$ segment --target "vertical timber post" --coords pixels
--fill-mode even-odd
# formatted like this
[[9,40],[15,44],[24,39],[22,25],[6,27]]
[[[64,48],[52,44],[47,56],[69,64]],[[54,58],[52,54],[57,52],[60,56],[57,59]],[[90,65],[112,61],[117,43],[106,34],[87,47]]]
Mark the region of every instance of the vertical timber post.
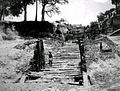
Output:
[[87,72],[86,65],[85,57],[84,50],[84,46],[83,39],[79,39],[78,41],[80,54],[81,63],[80,61],[81,71],[85,70],[83,71]]
[[84,50],[83,45],[84,47],[83,43],[83,39],[79,38],[81,39],[78,39],[79,48],[80,54],[80,58],[81,60],[79,64],[80,69],[79,80],[79,85],[83,85],[83,63],[84,59],[83,61],[84,57]]
[[[81,80],[80,79],[79,84],[82,85],[84,84],[80,84],[84,82],[83,79],[84,81],[83,76],[83,72],[87,72],[87,68],[86,63],[85,56],[84,43],[83,39],[82,38],[78,40],[79,47],[80,53],[80,55],[81,61],[79,65],[80,67],[80,74],[83,80]],[[89,82],[92,86],[92,83],[89,75],[87,75],[87,77],[89,81]],[[102,46],[102,43],[101,44]]]
[[42,41],[41,39],[37,41],[36,50],[37,48],[37,55],[36,53],[37,59],[37,71],[39,71],[44,68],[45,68],[45,61],[44,50],[43,39]]
[[100,51],[102,51],[102,42],[100,42]]
[[[84,80],[85,78],[83,77],[84,73],[82,72],[85,72],[86,74],[87,70],[87,69],[85,57],[84,43],[84,42],[83,38],[78,38],[77,40],[79,41],[75,42],[73,42],[79,44],[80,60],[79,65],[80,70],[79,68],[80,71],[79,76],[75,76],[75,78],[74,76],[75,82],[79,82],[79,85],[82,85],[83,87],[84,83],[82,82],[86,82]],[[88,80],[90,81],[90,76],[88,76]],[[83,79],[83,78],[84,78],[84,79]]]

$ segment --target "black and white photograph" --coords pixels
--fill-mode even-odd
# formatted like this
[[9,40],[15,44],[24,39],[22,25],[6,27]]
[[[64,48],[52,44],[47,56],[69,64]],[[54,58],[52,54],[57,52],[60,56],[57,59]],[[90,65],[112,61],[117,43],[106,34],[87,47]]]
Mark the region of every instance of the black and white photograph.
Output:
[[120,91],[120,0],[0,0],[0,91]]

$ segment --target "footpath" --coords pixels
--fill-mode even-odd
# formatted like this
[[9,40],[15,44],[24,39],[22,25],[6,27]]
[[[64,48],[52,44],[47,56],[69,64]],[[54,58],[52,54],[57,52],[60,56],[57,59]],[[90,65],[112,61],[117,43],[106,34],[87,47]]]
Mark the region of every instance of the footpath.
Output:
[[[46,62],[47,66],[46,64],[45,70],[44,68],[42,72],[33,72],[34,75],[40,76],[40,78],[35,80],[29,80],[25,82],[28,83],[39,83],[41,84],[46,83],[50,83],[66,85],[67,87],[67,91],[72,91],[72,90],[68,88],[68,87],[74,86],[76,88],[73,91],[77,91],[77,89],[81,90],[82,91],[87,91],[88,88],[90,84],[88,83],[87,74],[85,73],[83,73],[83,80],[84,78],[83,86],[79,86],[79,83],[78,82],[74,82],[74,77],[78,75],[80,71],[79,68],[78,63],[79,65],[80,60],[80,56],[79,47],[77,44],[73,43],[66,43],[63,47],[59,47],[59,49],[55,50],[51,53],[53,53],[53,63],[51,68],[48,63],[49,62]],[[51,45],[51,48],[49,46],[49,50],[50,49],[53,49]],[[59,91],[63,91],[65,90],[61,90]]]

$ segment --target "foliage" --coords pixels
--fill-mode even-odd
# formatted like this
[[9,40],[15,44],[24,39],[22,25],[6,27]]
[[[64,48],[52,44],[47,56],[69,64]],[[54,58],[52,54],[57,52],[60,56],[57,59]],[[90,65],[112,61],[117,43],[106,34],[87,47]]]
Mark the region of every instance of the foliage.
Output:
[[111,3],[115,5],[116,7],[116,12],[118,15],[118,5],[120,4],[120,0],[111,0]]
[[91,38],[94,39],[95,39],[96,35],[99,33],[98,22],[94,21],[96,22],[91,22],[90,26],[91,32]]
[[25,20],[26,18],[27,9],[26,11],[27,7],[27,5],[35,3],[34,2],[34,0],[0,0],[0,20],[2,20],[2,17],[4,21],[4,17],[10,15],[10,14],[14,16],[19,16],[20,13],[21,15],[24,10],[25,14]]
[[8,23],[6,22],[0,22],[0,39],[3,40],[15,40],[18,36],[17,31],[13,30],[12,26]]
[[68,0],[39,0],[42,5],[42,14],[41,12],[42,16],[42,19],[40,20],[44,21],[45,19],[44,20],[45,12],[50,18],[52,15],[53,14],[58,13],[59,15],[60,11],[58,6],[57,8],[57,4],[61,4],[62,5],[68,3]]
[[116,15],[115,10],[115,8],[110,8],[112,9],[107,10],[103,13],[101,13],[96,17],[98,18],[99,30],[100,30],[102,34],[106,34],[112,31],[113,30],[109,30],[112,28],[112,18]]
[[10,15],[9,14],[9,10],[10,4],[10,0],[0,0],[0,20],[2,20],[2,17],[4,21],[4,16]]
[[22,8],[22,4],[21,6],[20,1],[13,0],[10,5],[11,5],[10,8],[10,13],[14,16],[19,16],[20,13],[21,15],[23,11]]
[[115,54],[113,53],[108,52],[106,53],[99,53],[100,60],[101,59],[105,61],[109,59],[115,59]]
[[105,17],[104,14],[105,13],[100,13],[97,17],[99,22],[103,21]]
[[120,2],[120,0],[111,0],[112,4],[119,4]]
[[106,72],[98,71],[100,72],[95,72],[93,75],[93,76],[98,83],[108,83],[110,79],[110,74]]
[[27,12],[27,5],[35,3],[34,2],[34,0],[11,0],[10,9],[10,13],[14,16],[19,16],[19,14],[20,14],[24,11],[25,12],[24,15],[25,13],[24,19],[26,22]]
[[[59,14],[60,12],[59,7],[56,5],[60,4],[62,5],[68,3],[68,0],[4,0],[0,0],[0,19],[2,19],[2,16],[4,20],[4,16],[10,15],[10,14],[14,16],[19,16],[20,13],[21,15],[24,10],[24,19],[26,22],[27,16],[27,5],[34,4],[35,1],[37,5],[37,2],[38,1],[41,3],[42,7],[42,12],[41,10],[42,18],[41,20],[43,21],[45,20],[44,17],[46,13],[49,17],[53,16],[51,15],[57,13]],[[37,6],[36,7],[36,12],[37,10]],[[37,12],[36,13],[37,15]]]
[[28,21],[24,22],[26,21],[22,22],[15,22],[11,23],[15,26],[15,28],[19,33],[20,35],[25,37],[29,36],[39,38],[37,37],[41,37],[48,36],[48,35],[53,33],[54,32],[53,29],[54,25],[53,24],[46,21],[42,22]]

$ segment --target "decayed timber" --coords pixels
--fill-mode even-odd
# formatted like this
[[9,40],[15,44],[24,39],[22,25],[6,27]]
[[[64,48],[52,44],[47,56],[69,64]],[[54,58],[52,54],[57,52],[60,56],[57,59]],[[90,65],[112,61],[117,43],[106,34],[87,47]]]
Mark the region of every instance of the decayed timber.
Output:
[[40,40],[36,42],[36,47],[35,47],[33,59],[31,63],[30,64],[32,68],[30,68],[34,71],[40,71],[40,70],[45,68],[45,60],[44,49],[43,40]]
[[20,78],[20,83],[25,83],[26,78],[27,76],[26,75],[22,75],[21,80]]

